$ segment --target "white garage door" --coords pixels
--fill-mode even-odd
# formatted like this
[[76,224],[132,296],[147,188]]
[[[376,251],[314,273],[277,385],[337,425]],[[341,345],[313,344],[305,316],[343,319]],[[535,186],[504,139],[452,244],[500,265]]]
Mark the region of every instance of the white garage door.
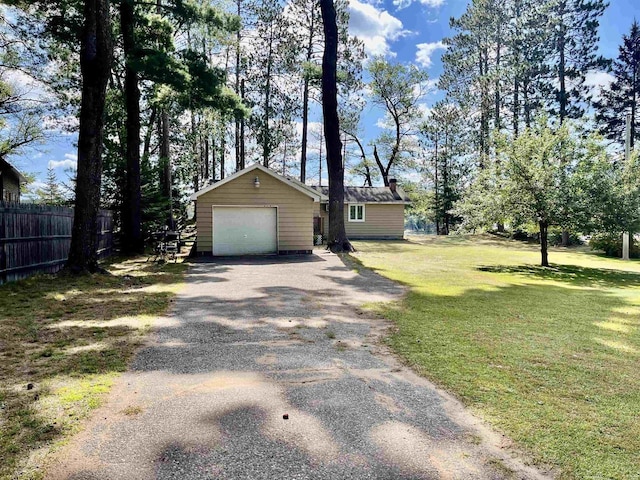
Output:
[[213,208],[213,255],[241,255],[270,254],[277,253],[277,212],[275,207],[217,207]]

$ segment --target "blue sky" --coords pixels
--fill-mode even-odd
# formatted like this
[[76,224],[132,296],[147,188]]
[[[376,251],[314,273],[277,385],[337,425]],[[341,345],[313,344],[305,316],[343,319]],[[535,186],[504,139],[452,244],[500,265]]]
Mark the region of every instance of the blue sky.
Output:
[[[413,62],[427,70],[431,79],[436,80],[442,72],[441,56],[443,51],[439,42],[450,34],[449,19],[461,15],[468,4],[468,0],[350,0],[351,21],[350,26],[352,32],[364,40],[368,55],[382,54],[401,62]],[[51,130],[47,142],[36,150],[31,150],[20,157],[9,159],[22,171],[36,174],[39,180],[44,180],[48,164],[53,166],[59,179],[66,180],[65,168],[75,165],[76,157],[75,136]],[[634,18],[640,18],[640,0],[610,0],[610,4],[603,17],[600,28],[600,54],[610,58],[616,56],[622,35],[627,33]],[[377,132],[375,125],[381,117],[381,111],[368,107],[364,112],[363,125],[366,131],[365,138],[372,138]],[[595,74],[588,80],[596,85],[607,81],[607,75]],[[435,90],[424,99],[429,106],[440,96]]]

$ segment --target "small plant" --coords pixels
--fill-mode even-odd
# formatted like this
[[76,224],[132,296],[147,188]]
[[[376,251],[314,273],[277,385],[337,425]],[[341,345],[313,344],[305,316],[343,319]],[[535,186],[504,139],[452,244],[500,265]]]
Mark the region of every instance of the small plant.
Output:
[[123,414],[127,416],[136,416],[142,413],[143,409],[139,406],[129,406],[122,411]]

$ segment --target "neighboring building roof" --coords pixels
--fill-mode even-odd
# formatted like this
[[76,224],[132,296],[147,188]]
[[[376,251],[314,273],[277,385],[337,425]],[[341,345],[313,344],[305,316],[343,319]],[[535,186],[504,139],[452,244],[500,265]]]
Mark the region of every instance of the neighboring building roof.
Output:
[[27,178],[8,162],[2,158],[0,158],[0,171],[2,171],[6,170],[10,171],[19,178],[19,182],[22,183],[26,183],[28,182]]
[[198,197],[232,181],[237,178],[245,174],[256,170],[263,173],[270,175],[291,187],[312,198],[316,202],[320,201],[321,194],[311,187],[305,185],[300,182],[284,177],[265,167],[260,164],[256,163],[225,178],[196,192],[190,196],[190,200],[197,200]]
[[[409,197],[400,187],[396,187],[396,192],[392,192],[389,187],[353,187],[347,186],[343,188],[345,189],[344,203],[368,203],[391,204],[401,203],[406,204],[412,203]],[[324,186],[320,187],[316,186],[314,188],[323,195],[322,202],[326,202],[328,199],[329,188]]]

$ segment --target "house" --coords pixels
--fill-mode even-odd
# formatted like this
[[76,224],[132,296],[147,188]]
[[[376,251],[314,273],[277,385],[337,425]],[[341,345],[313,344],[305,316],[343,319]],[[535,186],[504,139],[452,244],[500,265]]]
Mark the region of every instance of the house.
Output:
[[[196,202],[197,255],[237,255],[311,253],[314,243],[314,225],[327,235],[328,229],[328,189],[324,187],[310,187],[294,179],[285,177],[259,164],[254,164],[193,194],[190,198]],[[396,239],[404,237],[404,207],[409,199],[395,184],[390,188],[366,188],[346,187],[345,192],[345,222],[350,238],[375,238]]]
[[[400,239],[404,238],[404,208],[411,203],[409,196],[398,186],[396,179],[389,179],[389,187],[345,187],[344,202],[344,218],[346,234],[349,239],[382,239],[387,240]],[[314,189],[322,194],[321,201],[318,209],[314,212],[315,224],[315,230],[321,232],[323,238],[327,238],[329,225],[328,210],[328,187],[314,187]]]
[[20,200],[20,188],[21,184],[26,183],[27,179],[14,167],[4,159],[0,157],[0,201],[18,203]]

